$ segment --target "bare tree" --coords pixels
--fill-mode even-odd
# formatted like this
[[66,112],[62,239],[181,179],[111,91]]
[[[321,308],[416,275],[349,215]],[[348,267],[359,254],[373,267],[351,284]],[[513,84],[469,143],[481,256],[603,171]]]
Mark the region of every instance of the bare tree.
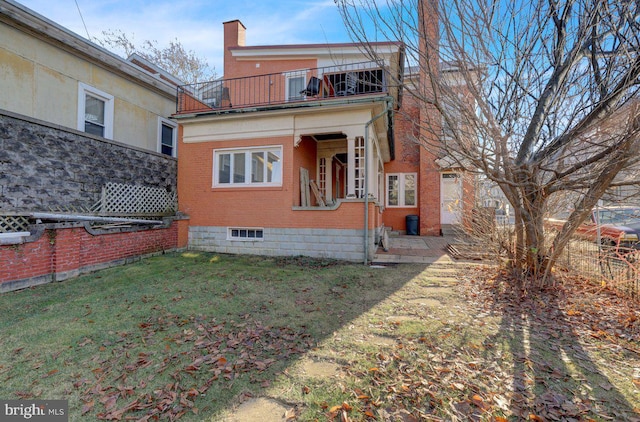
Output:
[[[415,98],[427,112],[421,122],[420,143],[439,155],[448,157],[467,170],[478,172],[499,185],[515,212],[515,240],[511,250],[510,264],[517,274],[533,280],[544,280],[574,231],[588,215],[607,189],[613,185],[636,184],[640,180],[634,169],[638,161],[639,110],[637,104],[640,70],[640,3],[629,0],[538,0],[522,2],[498,0],[335,0],[354,40],[364,44],[368,54],[375,56],[374,50],[366,48],[369,42],[380,38],[404,41],[408,65],[417,67],[420,82],[396,81],[404,87],[405,95]],[[572,211],[567,222],[556,236],[545,231],[545,219],[551,204],[559,202]]]
[[216,79],[215,71],[209,65],[206,59],[197,56],[195,52],[191,50],[187,51],[180,41],[176,39],[169,42],[168,46],[162,48],[158,47],[157,41],[145,40],[138,47],[133,41],[133,36],[130,36],[119,30],[102,31],[103,39],[96,39],[99,44],[127,57],[134,53],[138,54],[186,83],[191,84]]

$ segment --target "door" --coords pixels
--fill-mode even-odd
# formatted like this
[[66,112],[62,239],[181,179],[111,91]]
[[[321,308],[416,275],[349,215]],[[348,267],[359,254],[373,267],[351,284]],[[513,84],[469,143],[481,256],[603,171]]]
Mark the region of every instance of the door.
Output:
[[462,181],[459,173],[441,173],[441,224],[460,224],[461,220],[462,204]]

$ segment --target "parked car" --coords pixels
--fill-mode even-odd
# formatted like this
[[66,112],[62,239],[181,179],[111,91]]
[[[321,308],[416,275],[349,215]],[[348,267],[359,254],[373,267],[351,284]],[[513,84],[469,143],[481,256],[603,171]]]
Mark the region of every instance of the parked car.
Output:
[[[599,208],[597,216],[595,209],[591,214],[590,219],[586,221],[577,228],[575,234],[580,237],[595,242],[597,241],[598,227],[597,223],[599,220],[601,245],[619,248],[625,250],[633,249],[640,250],[640,207],[627,207],[619,206],[617,207],[609,207]],[[547,220],[548,227],[559,229],[563,226],[569,214],[569,212]]]

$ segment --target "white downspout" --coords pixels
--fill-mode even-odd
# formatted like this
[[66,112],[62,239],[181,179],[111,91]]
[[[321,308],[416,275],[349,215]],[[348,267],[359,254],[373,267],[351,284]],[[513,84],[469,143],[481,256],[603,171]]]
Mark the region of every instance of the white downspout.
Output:
[[369,216],[368,205],[369,201],[368,176],[368,161],[367,159],[369,139],[369,126],[378,119],[388,114],[391,108],[388,100],[386,104],[385,110],[372,118],[372,119],[365,123],[364,146],[363,155],[364,153],[364,195],[365,199],[364,206],[364,265],[368,265],[368,254],[369,250],[368,241],[368,226]]

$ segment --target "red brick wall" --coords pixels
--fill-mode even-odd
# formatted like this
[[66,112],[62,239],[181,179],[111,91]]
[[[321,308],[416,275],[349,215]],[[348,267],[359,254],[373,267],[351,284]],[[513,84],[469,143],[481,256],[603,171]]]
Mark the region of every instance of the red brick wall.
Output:
[[[304,154],[313,154],[314,143],[305,142],[300,144],[301,150],[295,149],[293,135],[269,138],[193,143],[179,142],[180,157],[178,169],[179,210],[190,216],[190,226],[227,226],[283,228],[316,228],[359,229],[363,227],[363,215],[364,211],[362,202],[344,203],[336,210],[323,212],[294,210],[293,205],[300,205],[299,166],[307,166],[311,178],[315,178],[315,157],[310,162]],[[282,186],[270,187],[236,187],[214,188],[212,184],[214,149],[220,148],[270,146],[282,145]]]
[[[420,162],[419,127],[420,111],[414,97],[406,96],[403,100],[402,108],[396,115],[394,124],[395,146],[395,160],[385,164],[385,175],[391,173],[415,173],[420,174]],[[406,215],[419,215],[419,208],[417,207],[386,207],[383,216],[383,220],[385,227],[391,228],[396,231],[406,231]],[[418,181],[418,203],[423,200],[420,190],[420,178]],[[386,194],[386,176],[384,181],[385,196]]]
[[4,283],[25,280],[33,279],[50,275],[52,280],[56,279],[55,275],[60,274],[62,278],[103,267],[107,264],[156,252],[173,250],[179,247],[178,236],[178,224],[186,224],[186,221],[174,221],[169,228],[97,235],[90,234],[82,227],[48,229],[36,241],[15,245],[0,245],[0,283]]

